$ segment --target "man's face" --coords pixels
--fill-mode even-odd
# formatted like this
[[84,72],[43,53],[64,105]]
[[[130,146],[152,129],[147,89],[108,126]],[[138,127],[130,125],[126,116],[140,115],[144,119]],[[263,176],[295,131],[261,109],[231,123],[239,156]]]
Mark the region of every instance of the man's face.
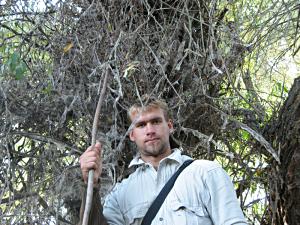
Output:
[[173,129],[173,124],[171,120],[166,121],[164,115],[163,110],[158,108],[154,108],[144,112],[131,115],[131,120],[135,122],[134,128],[130,131],[130,140],[135,142],[142,156],[148,157],[146,156],[156,157],[170,154],[171,151],[169,141],[169,136]]

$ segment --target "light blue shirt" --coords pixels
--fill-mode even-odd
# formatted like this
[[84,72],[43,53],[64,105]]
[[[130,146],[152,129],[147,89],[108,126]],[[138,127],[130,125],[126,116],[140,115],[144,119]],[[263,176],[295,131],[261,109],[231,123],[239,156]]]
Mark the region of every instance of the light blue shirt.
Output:
[[[192,164],[187,167],[180,175],[176,181],[173,188],[165,200],[152,223],[154,225],[229,225],[233,224],[238,225],[243,225],[247,224],[236,197],[236,195],[230,178],[220,165],[215,162],[204,160],[195,160]],[[157,170],[151,165],[145,162],[139,157],[134,158],[129,166],[137,166],[136,171],[120,183],[116,185],[111,193],[107,196],[104,206],[104,214],[109,224],[116,225],[140,225],[144,216],[151,204],[165,184],[185,160],[190,159],[188,156],[182,155],[180,150],[175,149],[171,155],[161,160]]]

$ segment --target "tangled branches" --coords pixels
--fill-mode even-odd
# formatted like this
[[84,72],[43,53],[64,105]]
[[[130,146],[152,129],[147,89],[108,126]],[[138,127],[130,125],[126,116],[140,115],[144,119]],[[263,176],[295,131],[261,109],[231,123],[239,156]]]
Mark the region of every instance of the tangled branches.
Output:
[[[256,182],[262,178],[256,174],[258,170],[263,169],[263,163],[255,164],[253,155],[257,154],[262,160],[273,157],[267,152],[258,152],[248,147],[255,143],[246,130],[254,132],[253,138],[260,134],[260,126],[265,119],[264,108],[255,92],[250,76],[243,76],[243,80],[250,96],[248,100],[238,87],[239,74],[235,72],[242,68],[245,58],[254,52],[253,38],[248,44],[243,41],[239,24],[232,15],[234,4],[221,1],[206,1],[186,0],[170,1],[138,0],[83,1],[59,1],[52,3],[47,2],[41,7],[31,6],[29,2],[13,2],[2,6],[1,25],[2,53],[1,59],[0,106],[1,181],[0,202],[3,213],[2,220],[12,224],[23,223],[41,223],[41,221],[57,221],[73,224],[78,220],[79,199],[77,193],[82,184],[76,160],[89,144],[91,127],[99,90],[99,82],[108,66],[112,72],[108,80],[109,88],[101,117],[101,125],[97,136],[104,144],[104,173],[102,183],[102,195],[106,194],[115,183],[127,175],[126,167],[135,153],[135,147],[127,140],[126,133],[129,125],[127,119],[126,111],[132,103],[153,96],[166,99],[173,112],[176,129],[173,139],[187,152],[195,157],[218,159],[230,172],[235,182],[239,182],[237,189],[242,205],[246,207],[244,193],[251,188],[251,179],[256,176]],[[40,201],[40,206],[34,207],[32,201]]]

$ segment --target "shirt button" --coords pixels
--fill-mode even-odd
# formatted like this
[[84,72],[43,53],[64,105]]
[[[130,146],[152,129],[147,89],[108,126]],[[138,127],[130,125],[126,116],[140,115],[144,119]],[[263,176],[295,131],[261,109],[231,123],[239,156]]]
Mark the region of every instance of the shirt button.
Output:
[[161,217],[160,216],[159,221],[163,221],[163,218]]

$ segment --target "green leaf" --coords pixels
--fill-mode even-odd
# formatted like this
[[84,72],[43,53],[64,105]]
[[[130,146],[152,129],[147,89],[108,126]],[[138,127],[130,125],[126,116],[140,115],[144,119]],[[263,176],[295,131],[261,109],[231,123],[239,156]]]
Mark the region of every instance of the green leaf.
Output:
[[15,79],[18,80],[22,79],[24,77],[25,73],[27,70],[26,64],[23,62],[22,62],[16,67],[15,72],[14,76],[15,74]]
[[10,56],[8,59],[7,63],[7,67],[9,74],[10,74],[17,80],[19,80],[23,78],[27,70],[27,66],[26,65],[22,60],[19,52],[18,51],[14,51]]
[[16,68],[20,61],[20,56],[18,52],[14,52],[10,57],[8,61],[9,67],[12,73],[13,70],[14,72]]
[[247,141],[250,139],[250,135],[247,131],[241,130],[242,138]]

